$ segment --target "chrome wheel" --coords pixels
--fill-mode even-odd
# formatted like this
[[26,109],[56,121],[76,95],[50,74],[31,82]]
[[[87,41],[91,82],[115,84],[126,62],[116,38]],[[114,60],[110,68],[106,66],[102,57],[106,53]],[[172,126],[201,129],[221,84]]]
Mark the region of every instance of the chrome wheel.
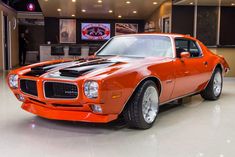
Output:
[[213,86],[213,90],[214,94],[216,97],[220,95],[222,88],[222,77],[220,72],[218,71],[217,71],[214,77]]
[[147,123],[149,124],[153,122],[155,119],[157,115],[158,111],[158,93],[156,89],[152,86],[151,86],[147,88],[144,94],[143,100],[142,103],[142,111],[143,117],[146,122]]

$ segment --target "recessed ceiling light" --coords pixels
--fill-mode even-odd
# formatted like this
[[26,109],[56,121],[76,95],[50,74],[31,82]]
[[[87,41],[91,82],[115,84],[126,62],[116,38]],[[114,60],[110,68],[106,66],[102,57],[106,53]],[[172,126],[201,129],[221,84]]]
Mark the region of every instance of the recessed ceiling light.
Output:
[[102,3],[102,0],[99,0],[96,2],[101,3]]
[[113,11],[111,10],[109,10],[109,13],[113,13]]
[[191,2],[188,4],[192,5],[195,3]]
[[136,12],[138,11],[133,11],[134,14],[138,13]]
[[122,18],[121,14],[120,16],[119,14],[118,18]]
[[72,14],[72,17],[75,17],[75,14]]
[[61,9],[59,8],[56,10],[59,12],[61,12]]
[[153,5],[157,5],[158,3],[157,2],[153,2]]
[[82,9],[82,12],[86,12],[86,10],[84,9]]
[[130,4],[131,2],[130,1],[126,1],[126,4]]
[[76,2],[76,0],[72,0],[72,2]]
[[232,6],[235,6],[235,3],[231,3]]

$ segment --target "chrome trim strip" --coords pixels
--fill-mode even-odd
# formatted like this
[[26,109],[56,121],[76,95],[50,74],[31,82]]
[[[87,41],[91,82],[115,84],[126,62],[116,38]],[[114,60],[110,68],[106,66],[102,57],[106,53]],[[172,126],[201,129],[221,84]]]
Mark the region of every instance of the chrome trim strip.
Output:
[[171,102],[179,99],[187,97],[192,96],[199,93],[200,92],[194,92],[189,94],[188,94],[178,97],[172,99],[161,103],[159,104],[160,106]]
[[[51,99],[56,100],[77,100],[79,97],[79,88],[77,84],[76,83],[68,82],[54,81],[43,81],[43,95],[45,99],[53,100]],[[46,82],[55,83],[68,84],[75,85],[77,88],[78,94],[77,92],[77,97],[75,98],[50,98],[46,97],[45,90],[45,84]]]

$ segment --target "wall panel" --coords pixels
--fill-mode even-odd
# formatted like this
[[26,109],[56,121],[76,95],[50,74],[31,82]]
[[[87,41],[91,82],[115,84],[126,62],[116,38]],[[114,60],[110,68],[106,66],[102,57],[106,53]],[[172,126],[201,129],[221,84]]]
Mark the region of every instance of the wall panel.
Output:
[[[104,42],[92,41],[82,41],[81,38],[81,24],[82,22],[91,23],[110,23],[111,25],[111,36],[114,36],[115,28],[115,23],[137,23],[138,25],[139,32],[144,32],[144,20],[107,20],[85,19],[77,19],[77,39],[77,43],[102,43]],[[45,42],[49,41],[53,44],[59,43],[59,18],[45,17]]]
[[200,6],[199,8],[198,6],[197,23],[197,38],[205,44],[205,45],[210,46],[215,46],[217,41],[217,37],[218,19],[218,15],[219,7],[215,7],[211,6],[210,7],[206,6]]
[[172,33],[187,34],[191,34],[189,35],[193,36],[194,30],[194,6],[177,6],[173,5],[172,12]]
[[235,45],[235,7],[221,7],[221,18],[220,35],[220,45]]

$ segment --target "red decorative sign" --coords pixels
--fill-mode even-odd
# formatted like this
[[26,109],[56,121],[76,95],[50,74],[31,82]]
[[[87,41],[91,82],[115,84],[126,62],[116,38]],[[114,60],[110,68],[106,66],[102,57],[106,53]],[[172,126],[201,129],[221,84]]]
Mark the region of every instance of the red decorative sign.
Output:
[[111,32],[110,31],[110,24],[98,23],[82,23],[82,40],[108,40],[110,37]]

